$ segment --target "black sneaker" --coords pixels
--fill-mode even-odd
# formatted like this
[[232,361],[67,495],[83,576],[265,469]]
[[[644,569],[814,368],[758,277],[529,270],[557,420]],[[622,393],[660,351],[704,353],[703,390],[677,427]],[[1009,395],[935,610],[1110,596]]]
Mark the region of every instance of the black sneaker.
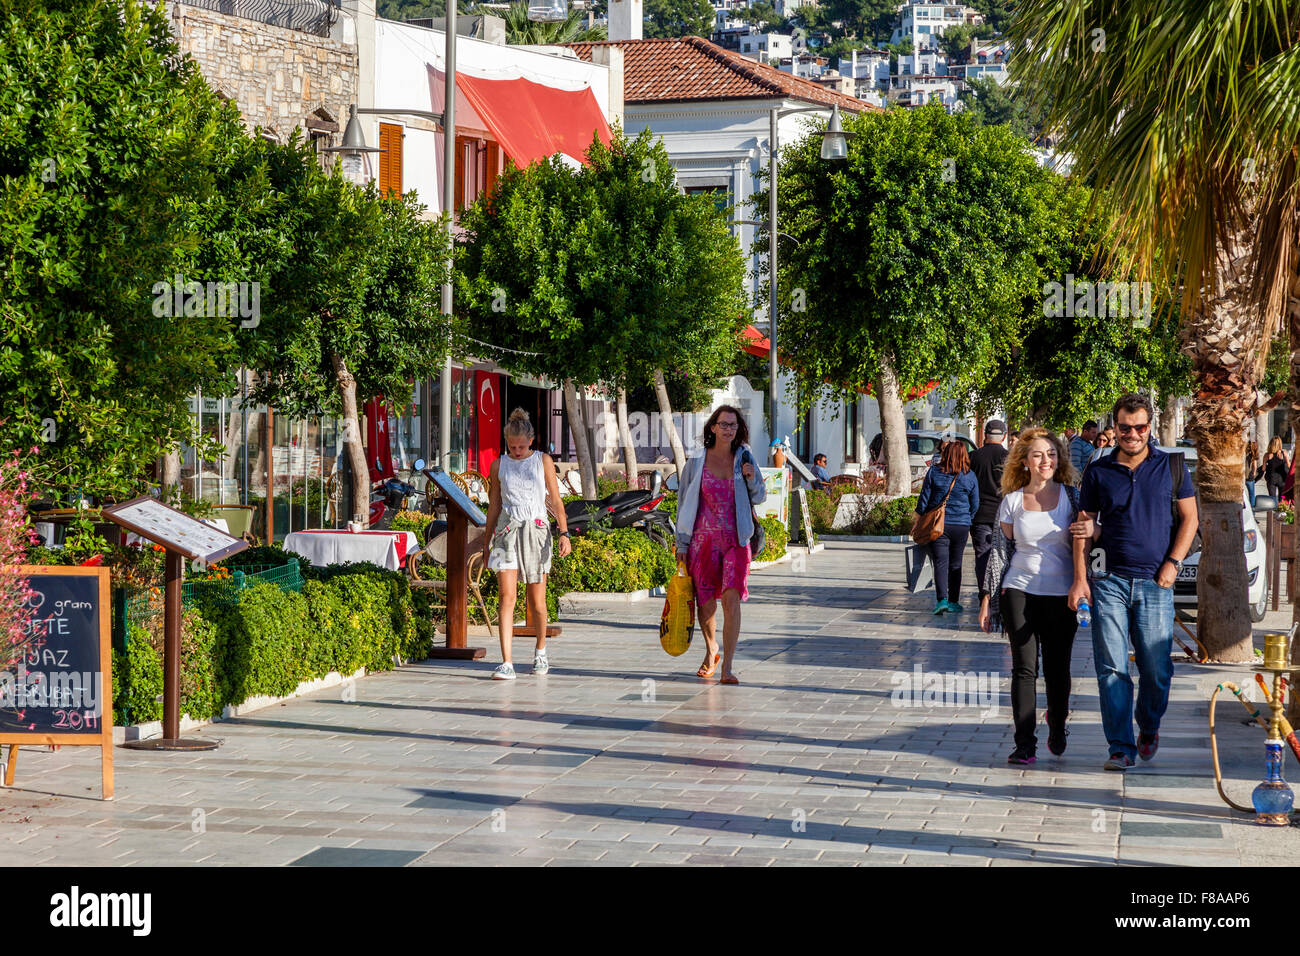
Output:
[[1063,723],[1059,725],[1049,725],[1049,731],[1047,744],[1050,752],[1056,756],[1060,756],[1065,751],[1067,743],[1066,738],[1069,732]]
[[1034,763],[1036,759],[1034,751],[1023,747],[1017,747],[1015,751],[1008,757],[1008,763],[1014,765],[1026,765]]

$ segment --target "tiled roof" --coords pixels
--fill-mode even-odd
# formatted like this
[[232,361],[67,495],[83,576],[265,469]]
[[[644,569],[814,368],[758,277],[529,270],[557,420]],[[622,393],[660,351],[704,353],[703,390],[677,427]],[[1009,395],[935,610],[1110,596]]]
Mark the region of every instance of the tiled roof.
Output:
[[593,46],[619,46],[624,54],[624,98],[626,103],[635,104],[690,101],[788,97],[813,104],[838,105],[843,109],[858,112],[877,109],[864,101],[828,89],[816,83],[753,61],[700,37],[567,44],[581,59],[591,61]]

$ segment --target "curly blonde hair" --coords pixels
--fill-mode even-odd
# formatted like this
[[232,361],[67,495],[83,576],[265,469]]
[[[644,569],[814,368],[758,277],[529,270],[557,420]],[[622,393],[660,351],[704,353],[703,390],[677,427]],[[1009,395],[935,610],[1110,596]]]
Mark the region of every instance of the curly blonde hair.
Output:
[[1003,496],[1021,489],[1029,484],[1029,472],[1026,462],[1033,440],[1043,439],[1051,443],[1057,452],[1058,466],[1053,478],[1063,484],[1075,484],[1076,476],[1063,441],[1047,429],[1034,427],[1026,429],[1020,433],[1004,464],[1001,486]]

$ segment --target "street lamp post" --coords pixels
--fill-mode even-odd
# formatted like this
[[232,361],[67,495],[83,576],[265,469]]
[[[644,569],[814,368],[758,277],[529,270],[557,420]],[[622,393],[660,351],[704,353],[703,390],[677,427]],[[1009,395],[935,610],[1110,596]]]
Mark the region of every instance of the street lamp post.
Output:
[[[825,106],[784,109],[774,106],[770,110],[769,173],[768,207],[769,245],[769,418],[772,435],[777,433],[778,364],[777,351],[778,305],[777,300],[778,255],[777,245],[778,233],[777,191],[778,185],[778,125],[780,117],[801,113],[825,111]],[[847,137],[855,134],[843,132],[838,103],[833,108],[827,128],[822,134],[821,158],[826,161],[847,158]]]

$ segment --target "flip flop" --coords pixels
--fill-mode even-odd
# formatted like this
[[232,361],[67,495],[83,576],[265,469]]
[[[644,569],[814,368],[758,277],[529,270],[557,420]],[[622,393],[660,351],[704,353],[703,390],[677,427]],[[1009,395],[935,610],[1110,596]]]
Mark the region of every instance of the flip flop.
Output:
[[720,683],[726,685],[739,685],[739,680],[735,675],[732,675],[721,678]]
[[704,678],[713,676],[721,660],[721,654],[714,654],[712,665],[702,665],[697,671],[697,676]]

